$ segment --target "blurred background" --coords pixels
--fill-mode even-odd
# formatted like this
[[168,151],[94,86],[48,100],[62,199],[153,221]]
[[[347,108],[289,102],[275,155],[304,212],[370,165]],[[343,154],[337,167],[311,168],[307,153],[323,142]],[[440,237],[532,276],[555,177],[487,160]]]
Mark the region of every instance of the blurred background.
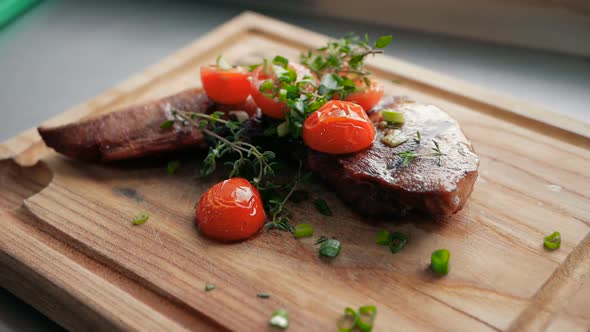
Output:
[[[5,140],[59,113],[100,93],[166,56],[245,10],[251,10],[334,37],[352,31],[377,36],[392,33],[394,40],[386,50],[387,54],[530,103],[590,124],[590,0],[302,0],[298,1],[272,0],[161,1],[113,0],[92,1],[86,0],[0,0],[0,101],[0,142]],[[57,326],[4,290],[0,289],[0,331],[59,330]]]

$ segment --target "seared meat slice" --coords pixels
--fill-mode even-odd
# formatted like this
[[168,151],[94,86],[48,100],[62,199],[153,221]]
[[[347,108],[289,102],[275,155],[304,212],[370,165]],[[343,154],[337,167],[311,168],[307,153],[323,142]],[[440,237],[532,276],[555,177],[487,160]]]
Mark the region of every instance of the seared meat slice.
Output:
[[173,118],[172,111],[177,110],[192,112],[205,112],[213,104],[201,89],[190,89],[165,98],[90,118],[80,122],[52,128],[43,127],[37,128],[47,146],[51,147],[60,153],[72,158],[94,161],[107,161],[134,158],[161,152],[172,151],[193,146],[206,146],[202,132],[191,126],[183,126],[177,123],[166,129],[159,129],[164,122]]
[[[311,151],[308,155],[308,164],[312,171],[320,175],[332,186],[342,199],[361,214],[369,216],[379,216],[404,215],[410,212],[423,212],[434,215],[448,215],[458,212],[463,206],[471,193],[478,174],[479,157],[473,152],[471,144],[461,130],[457,121],[435,106],[397,100],[389,98],[372,114],[372,118],[377,124],[381,121],[379,108],[391,108],[403,113],[406,123],[398,129],[408,140],[394,148],[381,142],[388,129],[378,129],[374,144],[366,150],[351,155],[330,155]],[[400,153],[406,151],[415,151],[419,154],[431,153],[434,146],[433,139],[437,142],[445,155],[440,157],[417,157],[404,167]],[[422,134],[420,144],[415,141],[417,130]]]

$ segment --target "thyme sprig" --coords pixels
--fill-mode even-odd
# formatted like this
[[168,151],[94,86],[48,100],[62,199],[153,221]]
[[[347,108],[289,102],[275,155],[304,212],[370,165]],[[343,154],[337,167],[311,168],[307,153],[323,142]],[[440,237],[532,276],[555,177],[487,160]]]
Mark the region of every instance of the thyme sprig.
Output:
[[[440,167],[441,162],[440,157],[446,155],[446,153],[442,152],[439,145],[437,141],[433,139],[432,141],[435,146],[430,149],[434,152],[424,153],[417,153],[416,149],[404,151],[398,154],[402,159],[401,167],[407,167],[413,160],[417,158],[438,157],[438,163]],[[419,131],[417,131],[417,136],[414,140],[419,146],[421,142],[422,137]]]
[[[213,141],[208,153],[203,162],[203,166],[200,173],[204,176],[209,175],[216,170],[219,159],[226,155],[233,153],[238,157],[232,162],[228,162],[232,169],[228,177],[243,176],[249,179],[257,188],[261,187],[265,177],[271,177],[275,175],[275,170],[278,164],[274,160],[276,156],[275,152],[265,150],[246,141],[243,135],[246,128],[237,121],[222,119],[223,112],[217,112],[210,114],[196,113],[180,111],[173,111],[173,115],[181,120],[184,125],[191,125],[201,130],[209,139]],[[248,176],[253,172],[248,172],[249,170],[254,171],[254,176]],[[222,131],[227,131],[222,137]],[[221,128],[218,124],[224,125]]]

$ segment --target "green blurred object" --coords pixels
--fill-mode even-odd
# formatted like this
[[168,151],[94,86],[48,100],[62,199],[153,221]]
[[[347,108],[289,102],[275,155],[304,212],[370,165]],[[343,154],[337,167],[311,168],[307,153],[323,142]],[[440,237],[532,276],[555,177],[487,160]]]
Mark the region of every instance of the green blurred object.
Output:
[[39,0],[0,0],[0,29],[1,29],[13,20],[41,1]]

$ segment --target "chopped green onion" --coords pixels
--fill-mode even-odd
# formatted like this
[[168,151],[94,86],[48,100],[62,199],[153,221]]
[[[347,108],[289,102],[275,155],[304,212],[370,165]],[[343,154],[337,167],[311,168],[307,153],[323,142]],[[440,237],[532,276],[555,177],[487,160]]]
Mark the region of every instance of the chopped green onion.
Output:
[[375,306],[371,305],[367,306],[364,306],[358,309],[358,317],[356,323],[359,328],[362,332],[368,332],[372,331],[373,325],[377,314],[377,310]]
[[561,237],[560,232],[555,231],[555,232],[550,235],[549,235],[544,238],[544,245],[547,249],[551,250],[555,250],[559,248],[560,248],[561,241]]
[[353,330],[356,325],[358,317],[356,311],[349,307],[347,307],[342,317],[338,320],[337,324],[338,330],[340,332],[349,332],[353,331]]
[[243,111],[230,111],[229,114],[235,116],[236,120],[240,123],[243,123],[249,119],[249,116],[247,112]]
[[277,133],[278,137],[283,137],[289,134],[289,126],[287,122],[285,122],[287,121],[283,122],[277,126]]
[[211,284],[206,284],[204,288],[205,291],[208,292],[213,290],[217,287],[215,285]]
[[390,123],[401,124],[405,123],[405,119],[403,114],[399,112],[394,111],[390,109],[386,109],[382,111],[382,115],[384,120]]
[[274,65],[278,65],[284,68],[287,68],[289,62],[286,58],[279,55],[276,55],[272,62]]
[[341,250],[341,242],[335,239],[326,239],[325,241],[321,242],[319,254],[322,256],[327,257],[333,258],[339,255],[339,254]]
[[261,92],[265,92],[270,91],[274,88],[274,85],[272,81],[270,80],[265,80],[259,87],[259,91]]
[[441,249],[432,253],[431,260],[431,267],[433,271],[441,275],[447,275],[449,271],[449,267],[450,253],[447,249]]
[[377,235],[376,240],[376,244],[381,245],[388,245],[390,241],[390,235],[389,231],[385,230],[381,230]]
[[403,234],[398,232],[395,232],[391,234],[390,241],[388,244],[390,249],[392,253],[396,253],[402,250],[408,242],[408,238],[407,236]]
[[170,127],[174,124],[174,120],[168,120],[166,121],[160,125],[161,130],[162,129],[166,129]]
[[251,72],[253,71],[261,65],[262,64],[254,64],[249,66],[248,67],[248,71]]
[[232,69],[232,66],[224,59],[222,55],[219,55],[216,60],[216,63],[219,68],[223,70],[227,70]]
[[273,313],[270,320],[269,321],[269,325],[275,327],[277,327],[283,329],[287,329],[289,325],[289,318],[288,313],[287,311],[283,309],[279,309],[274,312]]
[[133,225],[140,225],[146,222],[147,222],[150,217],[149,213],[145,211],[142,211],[133,218]]
[[258,293],[257,296],[258,298],[267,299],[271,297],[271,295],[267,293]]
[[320,198],[313,201],[314,204],[317,210],[322,214],[326,216],[332,216],[332,212],[328,205],[326,201]]
[[167,165],[166,171],[168,175],[174,175],[179,167],[180,165],[180,161],[176,160],[171,160]]
[[288,95],[287,96],[288,91],[285,89],[280,89],[278,94],[279,102],[286,103]]
[[313,235],[314,231],[312,225],[303,223],[295,225],[293,234],[295,238],[308,237]]

